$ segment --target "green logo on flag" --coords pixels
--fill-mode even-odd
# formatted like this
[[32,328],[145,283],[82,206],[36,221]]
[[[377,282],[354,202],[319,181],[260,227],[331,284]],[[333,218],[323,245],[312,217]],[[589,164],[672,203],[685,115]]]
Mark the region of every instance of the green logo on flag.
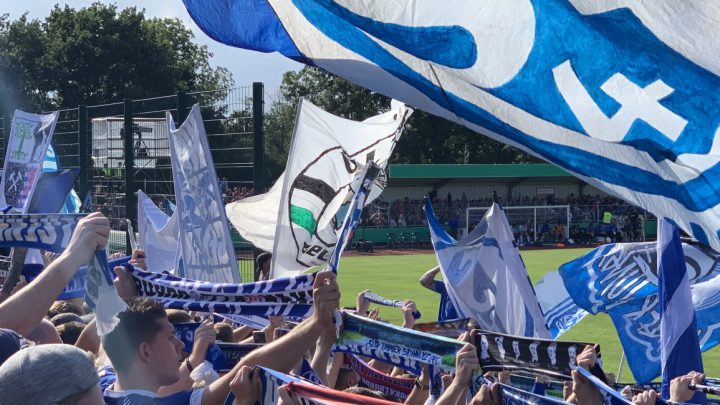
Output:
[[312,212],[305,208],[294,205],[290,205],[290,216],[291,222],[308,231],[312,235],[314,234],[317,226],[317,222],[314,217]]

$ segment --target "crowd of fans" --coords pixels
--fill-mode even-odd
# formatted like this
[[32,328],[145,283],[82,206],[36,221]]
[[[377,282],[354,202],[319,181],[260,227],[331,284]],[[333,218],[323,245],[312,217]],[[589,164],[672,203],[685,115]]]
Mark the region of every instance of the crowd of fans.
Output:
[[223,178],[219,184],[222,197],[225,204],[228,204],[235,201],[238,201],[251,196],[254,195],[254,189],[251,187],[246,187],[238,185],[234,186],[229,182],[228,182],[227,178]]
[[[546,207],[562,205],[569,205],[569,224],[567,210],[538,210],[537,216],[531,209],[520,211],[506,211],[516,240],[521,246],[535,244],[561,243],[572,244],[585,244],[611,242],[644,241],[644,223],[647,213],[614,197],[597,195],[593,196],[585,195],[577,197],[572,193],[564,200],[552,196],[540,197],[510,197],[505,200],[498,198],[498,203],[505,207]],[[402,227],[427,226],[426,218],[422,208],[423,200],[406,197],[389,202],[378,199],[363,212],[363,226],[378,227]],[[450,193],[444,198],[433,198],[432,202],[435,213],[441,223],[447,227],[451,235],[460,237],[460,231],[468,226],[467,207],[490,207],[494,201],[490,198],[468,200],[464,193],[460,199],[454,199]],[[477,218],[470,218],[469,228],[473,229],[483,212],[478,212]]]
[[[533,196],[498,198],[498,203],[505,207],[536,207],[560,205],[569,205],[572,220],[576,222],[600,221],[604,212],[609,211],[616,215],[627,215],[634,207],[621,200],[613,197],[596,195],[595,196],[585,195],[578,197],[571,193],[566,199],[556,198],[551,195],[544,197]],[[422,209],[423,199],[412,199],[407,197],[390,202],[384,201],[381,196],[368,210],[364,218],[366,225],[375,226],[417,226],[426,225],[425,216]],[[454,198],[449,192],[446,199],[436,197],[432,199],[433,208],[438,219],[446,225],[453,221],[464,224],[467,207],[473,207],[481,208],[491,206],[493,202],[492,198],[474,199],[468,200],[464,192],[461,198]]]
[[[306,358],[324,386],[381,399],[382,393],[358,386],[358,376],[344,367],[341,352],[329,358],[336,334],[334,313],[339,309],[340,291],[335,275],[330,272],[317,273],[313,288],[314,314],[298,324],[292,325],[281,317],[270,317],[268,326],[260,331],[226,322],[214,323],[203,314],[177,310],[166,310],[160,303],[148,298],[138,298],[135,284],[126,267],[115,267],[115,288],[128,304],[128,308],[119,314],[119,324],[109,333],[99,338],[94,317],[79,299],[55,301],[79,267],[86,265],[97,250],[105,248],[110,232],[109,222],[101,213],[93,213],[80,221],[65,251],[59,255],[47,255],[46,269],[30,283],[18,285],[0,304],[0,396],[3,404],[224,404],[254,404],[261,396],[257,378],[253,378],[254,367],[261,366],[289,374]],[[435,403],[440,405],[464,403],[473,374],[479,367],[477,350],[472,344],[474,332],[466,332],[458,338],[469,343],[457,353],[455,373],[443,376],[445,389]],[[248,342],[257,341],[257,334],[262,334],[263,345],[242,358],[232,370],[221,375],[205,373],[198,379],[196,370],[203,367],[209,347],[217,341]],[[564,395],[566,401],[579,404],[602,404],[603,398],[599,391],[579,373],[573,372]],[[473,404],[499,404],[499,383],[509,384],[506,374],[486,375],[486,383],[469,402]],[[703,381],[703,374],[694,373],[672,380],[672,401],[685,402],[693,395],[688,384]],[[405,403],[423,404],[429,397],[430,376],[425,372],[415,376],[416,383]],[[195,333],[191,352],[184,353],[184,344],[174,334],[175,324],[203,320]],[[591,370],[601,370],[594,347],[589,346],[577,356],[577,364]],[[378,319],[378,310],[370,310],[370,303],[361,292],[353,309],[358,314]],[[403,327],[413,328],[416,306],[410,299],[402,305]],[[643,404],[655,403],[656,392],[648,391],[634,395],[633,402]],[[405,373],[373,359],[371,366],[389,375]],[[281,386],[279,404],[299,404],[298,399]],[[144,253],[136,249],[129,263],[139,268],[145,268]],[[265,254],[263,265],[269,260]]]

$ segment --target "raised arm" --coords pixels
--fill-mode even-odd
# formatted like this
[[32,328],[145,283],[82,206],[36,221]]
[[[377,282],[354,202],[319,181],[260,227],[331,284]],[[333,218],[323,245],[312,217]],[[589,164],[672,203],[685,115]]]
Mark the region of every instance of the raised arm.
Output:
[[33,281],[17,293],[11,296],[0,305],[0,327],[11,329],[24,336],[32,332],[45,315],[52,304],[63,290],[78,268],[88,264],[96,250],[105,248],[110,232],[109,221],[100,213],[93,213],[79,221],[66,250],[55,260]]
[[476,347],[468,343],[457,353],[456,360],[456,375],[453,381],[443,394],[438,399],[435,405],[454,405],[458,403],[462,397],[466,395],[473,373],[479,366]]
[[251,367],[262,366],[286,373],[290,371],[302,358],[309,348],[316,343],[321,334],[330,328],[334,329],[333,313],[339,306],[340,293],[334,272],[320,272],[316,275],[313,292],[314,314],[284,336],[250,353],[237,364],[233,370],[209,386],[203,393],[202,404],[206,405],[222,403],[230,391],[230,383],[243,366]]
[[432,291],[436,291],[435,286],[435,278],[438,272],[440,272],[440,267],[439,265],[425,272],[422,277],[419,279],[419,283],[424,287]]

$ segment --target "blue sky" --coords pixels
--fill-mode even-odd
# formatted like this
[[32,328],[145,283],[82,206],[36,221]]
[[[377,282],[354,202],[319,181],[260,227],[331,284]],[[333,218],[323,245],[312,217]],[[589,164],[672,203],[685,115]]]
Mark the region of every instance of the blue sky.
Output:
[[[303,66],[276,53],[266,54],[230,47],[216,42],[203,33],[192,20],[185,8],[181,0],[151,0],[147,1],[129,0],[106,1],[101,0],[102,3],[115,3],[120,8],[134,6],[145,9],[147,17],[165,17],[178,18],[194,32],[197,42],[207,45],[213,54],[211,61],[212,66],[225,66],[232,73],[237,86],[246,85],[256,81],[264,82],[266,90],[266,99],[273,97],[282,79],[282,74],[289,70],[298,70]],[[67,1],[49,0],[31,0],[27,1],[11,0],[0,0],[0,13],[8,13],[11,19],[16,19],[25,12],[29,12],[29,17],[42,19],[47,16],[55,4],[67,4],[76,9],[92,4],[94,0],[71,0]]]

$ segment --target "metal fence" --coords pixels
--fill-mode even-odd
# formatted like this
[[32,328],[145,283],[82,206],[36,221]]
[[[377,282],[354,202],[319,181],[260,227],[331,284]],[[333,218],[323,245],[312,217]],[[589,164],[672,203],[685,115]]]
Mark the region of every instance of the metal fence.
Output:
[[[251,195],[253,188],[263,190],[261,179],[263,147],[262,143],[263,83],[255,83],[251,86],[193,92],[180,92],[174,95],[91,106],[80,106],[60,111],[53,142],[58,161],[66,168],[80,168],[80,174],[75,187],[82,201],[90,193],[94,210],[100,210],[110,219],[112,231],[107,251],[129,253],[126,219],[130,219],[137,230],[136,190],[143,190],[162,210],[165,200],[174,202],[174,191],[166,116],[168,111],[179,127],[195,103],[200,107],[225,204],[232,201],[236,195]],[[242,239],[229,223],[243,281],[254,279],[253,246]],[[9,132],[11,117],[0,117],[1,158],[5,156],[5,134]]]

